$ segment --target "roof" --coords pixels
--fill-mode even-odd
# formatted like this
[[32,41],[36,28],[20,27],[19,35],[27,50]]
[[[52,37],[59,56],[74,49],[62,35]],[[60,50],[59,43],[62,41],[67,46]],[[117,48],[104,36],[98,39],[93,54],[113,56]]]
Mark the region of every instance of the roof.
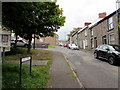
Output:
[[104,18],[99,18],[99,19],[88,26],[90,28],[91,28],[97,25],[97,23],[103,19]]
[[87,26],[83,27],[80,31],[79,29],[78,34],[87,28],[89,27]]
[[71,35],[72,37],[79,32],[77,31],[75,32]]
[[119,9],[115,11],[109,15],[104,18],[99,19],[95,22],[89,25],[89,27],[90,29],[102,22],[114,15],[120,11],[120,7]]

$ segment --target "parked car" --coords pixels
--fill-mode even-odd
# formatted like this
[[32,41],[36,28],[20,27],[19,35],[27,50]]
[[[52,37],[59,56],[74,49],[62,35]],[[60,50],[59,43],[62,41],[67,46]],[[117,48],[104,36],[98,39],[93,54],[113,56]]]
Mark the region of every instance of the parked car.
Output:
[[116,62],[120,62],[120,46],[118,45],[101,45],[97,47],[94,52],[94,57],[98,59],[101,58],[107,60],[109,63],[110,64],[112,65],[118,63]]
[[[17,46],[20,47],[27,47],[28,45],[28,43],[26,41],[22,40],[17,40]],[[15,44],[15,40],[11,40],[11,46],[14,46]]]
[[68,45],[66,44],[64,44],[63,47],[68,47]]
[[80,48],[75,44],[69,44],[69,49],[74,49],[78,50]]
[[67,48],[70,49],[71,43],[70,45],[69,43]]

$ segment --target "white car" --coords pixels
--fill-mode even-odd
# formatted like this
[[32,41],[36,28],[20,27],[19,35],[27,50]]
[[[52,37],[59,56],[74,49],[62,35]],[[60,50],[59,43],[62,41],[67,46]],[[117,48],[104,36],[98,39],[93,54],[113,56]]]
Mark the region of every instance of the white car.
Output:
[[80,48],[75,44],[69,44],[69,49],[74,49],[78,50]]
[[[28,45],[28,43],[26,41],[22,40],[17,40],[17,46],[20,47],[27,47]],[[11,46],[13,46],[15,44],[15,40],[11,40]]]

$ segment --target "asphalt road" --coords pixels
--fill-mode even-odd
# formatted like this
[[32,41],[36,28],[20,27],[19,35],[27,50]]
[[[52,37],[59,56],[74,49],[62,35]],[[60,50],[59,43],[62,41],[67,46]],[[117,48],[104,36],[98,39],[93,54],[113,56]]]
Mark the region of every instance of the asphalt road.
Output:
[[114,66],[109,64],[105,61],[96,59],[94,59],[94,57],[92,53],[89,53],[78,50],[72,50],[62,47],[56,47],[58,48],[50,49],[49,50],[62,52],[67,59],[71,62],[77,73],[77,75],[79,78],[81,82],[85,88],[118,88],[119,84],[118,82],[118,78],[119,74],[118,75],[119,69],[120,66]]

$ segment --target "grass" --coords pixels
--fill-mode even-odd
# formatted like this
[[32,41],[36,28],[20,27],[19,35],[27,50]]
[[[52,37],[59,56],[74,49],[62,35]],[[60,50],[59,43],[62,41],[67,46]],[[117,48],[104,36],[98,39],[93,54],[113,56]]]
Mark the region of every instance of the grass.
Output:
[[41,49],[31,49],[31,53],[29,54],[27,54],[27,48],[17,48],[16,50],[12,49],[11,52],[6,53],[5,56],[5,60],[19,60],[21,57],[32,56],[32,59],[35,60],[51,60],[52,59],[51,55],[52,57],[52,53],[49,51]]
[[[29,65],[25,65],[25,63],[22,67],[22,88],[43,88],[45,87],[48,80],[50,78],[49,74],[48,70],[49,71],[50,62],[49,65],[41,65],[43,66],[39,65],[35,65],[37,66],[33,65],[32,68],[32,75],[29,75]],[[2,80],[3,78],[2,87],[5,88],[20,88],[19,83],[19,64],[5,63],[7,64],[3,64],[3,71],[2,73],[3,75]]]
[[54,46],[48,45],[48,48],[56,48],[56,46]]
[[[52,52],[46,50],[40,49],[33,49],[31,50],[31,54],[27,54],[27,49],[25,48],[17,48],[16,50],[12,49],[11,52],[8,53],[7,52],[5,57],[6,61],[9,60],[18,60],[21,58],[19,57],[28,56],[32,56],[32,59],[35,60],[49,60],[48,64],[46,65],[32,65],[32,74],[30,77],[29,72],[29,65],[25,64],[22,64],[22,88],[44,88],[46,85],[50,77],[49,74],[49,70],[50,66],[52,63]],[[10,62],[8,63],[4,63],[2,67],[2,87],[5,88],[20,88],[19,83],[19,71],[20,69],[19,64],[15,63],[10,63]]]

